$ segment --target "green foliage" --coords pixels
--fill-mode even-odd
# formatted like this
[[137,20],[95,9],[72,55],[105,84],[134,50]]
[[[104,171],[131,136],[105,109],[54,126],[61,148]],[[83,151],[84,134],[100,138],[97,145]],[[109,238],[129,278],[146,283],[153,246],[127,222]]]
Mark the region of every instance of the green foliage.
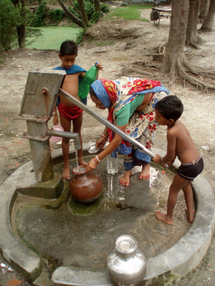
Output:
[[48,16],[51,21],[55,22],[55,24],[57,24],[66,16],[64,11],[61,9],[54,9],[49,11],[49,15]]
[[[84,1],[84,6],[86,14],[88,19],[91,23],[95,23],[98,22],[98,16],[99,16],[97,12],[95,12],[95,10],[94,3],[90,1]],[[79,10],[78,2],[76,0],[74,3],[75,8],[73,7],[69,7],[70,11],[77,17],[80,19],[81,19],[81,15],[76,11]],[[104,13],[108,13],[110,10],[108,5],[103,5],[103,3],[100,7],[100,12],[102,17]]]
[[46,17],[48,13],[48,10],[46,6],[46,2],[45,1],[41,3],[38,8],[32,21],[30,25],[32,27],[40,27],[45,26],[45,24],[44,20]]
[[[90,17],[89,19],[92,24],[96,23],[97,21],[98,23],[99,17],[99,13],[97,12],[93,12],[93,13]],[[100,17],[104,17],[102,16],[106,13],[109,13],[110,9],[109,11],[109,6],[105,5],[101,5],[100,8]]]
[[107,5],[101,5],[100,8],[101,12],[105,13],[109,13],[110,11],[109,6]]
[[[88,19],[90,19],[91,16],[94,12],[94,7],[93,3],[92,3],[89,1],[84,1],[84,6],[86,14]],[[74,3],[75,8],[73,7],[68,7],[71,12],[77,17],[80,19],[81,19],[80,13],[78,12],[79,10],[78,2],[76,0]]]
[[17,8],[15,8],[10,0],[1,0],[0,3],[0,51],[6,51],[10,49],[11,45],[11,43],[15,40],[16,36],[16,27],[20,22],[19,12]]
[[90,20],[91,23],[94,23],[98,22],[99,18],[99,13],[98,12],[94,12],[91,17]]
[[77,35],[75,43],[78,45],[83,41],[83,38],[85,34],[86,29],[79,29],[79,31]]

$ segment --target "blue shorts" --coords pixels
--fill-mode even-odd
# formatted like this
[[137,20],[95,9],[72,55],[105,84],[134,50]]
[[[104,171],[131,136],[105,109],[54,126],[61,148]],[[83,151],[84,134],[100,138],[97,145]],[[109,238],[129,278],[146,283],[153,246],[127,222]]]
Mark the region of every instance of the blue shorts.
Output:
[[188,164],[183,164],[179,167],[177,171],[178,175],[185,179],[192,181],[195,178],[201,173],[204,167],[204,165],[202,157],[199,157],[195,162],[187,163]]

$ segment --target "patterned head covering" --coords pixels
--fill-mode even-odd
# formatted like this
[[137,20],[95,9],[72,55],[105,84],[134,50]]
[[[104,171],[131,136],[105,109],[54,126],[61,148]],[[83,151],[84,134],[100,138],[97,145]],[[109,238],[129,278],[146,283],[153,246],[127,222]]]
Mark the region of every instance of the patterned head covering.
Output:
[[93,89],[98,99],[101,101],[105,108],[108,108],[116,102],[118,103],[122,101],[126,104],[130,101],[130,99],[135,97],[139,94],[145,94],[151,92],[157,92],[161,91],[170,92],[158,81],[154,81],[146,79],[133,78],[125,77],[121,78],[113,81],[105,79],[99,79],[94,82],[91,86]]
[[105,108],[109,108],[117,99],[115,83],[112,81],[104,79],[99,79],[95,81],[91,86],[93,89],[98,99],[101,101]]
[[[93,89],[97,97],[101,102],[105,108],[109,108],[109,112],[108,119],[111,123],[114,123],[114,115],[122,108],[127,104],[128,104],[133,100],[140,94],[146,94],[151,92],[154,93],[164,91],[169,95],[169,91],[158,81],[156,81],[145,79],[134,78],[128,77],[123,77],[114,81],[103,79],[99,79],[94,82],[91,86]],[[113,138],[113,133],[109,128],[109,136],[110,142]]]

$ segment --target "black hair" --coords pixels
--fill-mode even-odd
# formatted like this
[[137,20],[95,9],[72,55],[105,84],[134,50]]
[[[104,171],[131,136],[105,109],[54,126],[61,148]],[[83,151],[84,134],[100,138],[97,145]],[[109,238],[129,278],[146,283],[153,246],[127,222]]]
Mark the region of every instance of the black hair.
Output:
[[165,118],[169,120],[169,119],[173,119],[174,121],[178,120],[183,112],[184,108],[182,103],[180,99],[177,96],[169,95],[160,100],[155,106],[155,109]]
[[77,55],[78,51],[78,48],[74,41],[68,40],[64,41],[61,45],[60,50],[60,54],[61,56],[70,55]]
[[91,95],[97,98],[98,98],[93,88],[92,87],[91,85],[90,87],[90,93],[89,91],[90,95]]

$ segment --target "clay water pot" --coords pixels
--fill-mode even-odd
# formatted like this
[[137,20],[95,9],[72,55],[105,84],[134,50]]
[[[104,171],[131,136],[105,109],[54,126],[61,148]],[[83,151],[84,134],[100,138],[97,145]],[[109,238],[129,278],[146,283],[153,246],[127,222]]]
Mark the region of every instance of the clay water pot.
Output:
[[70,185],[70,190],[72,197],[76,200],[80,202],[88,203],[92,202],[101,196],[102,191],[103,187],[103,183],[101,178],[98,174],[90,173],[84,173],[86,174],[74,176],[71,180]]

